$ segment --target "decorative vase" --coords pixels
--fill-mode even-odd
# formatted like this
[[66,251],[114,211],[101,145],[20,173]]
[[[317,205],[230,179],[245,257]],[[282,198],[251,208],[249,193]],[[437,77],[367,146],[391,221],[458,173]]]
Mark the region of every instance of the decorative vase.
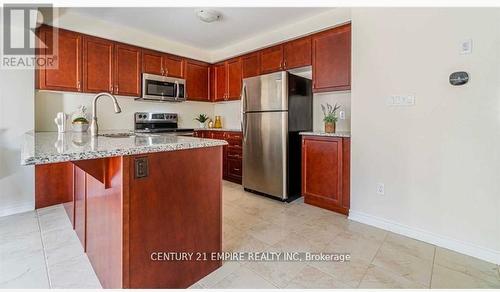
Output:
[[325,122],[325,132],[328,133],[335,133],[336,129],[336,123],[330,122]]
[[219,116],[215,116],[214,128],[222,128],[222,126],[221,117]]
[[204,129],[206,125],[205,122],[199,122],[199,127],[202,129]]

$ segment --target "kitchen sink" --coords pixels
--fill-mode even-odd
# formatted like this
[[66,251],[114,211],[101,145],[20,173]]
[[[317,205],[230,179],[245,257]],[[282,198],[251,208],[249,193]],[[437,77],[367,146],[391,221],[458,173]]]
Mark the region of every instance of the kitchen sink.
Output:
[[125,132],[123,133],[113,133],[99,134],[99,136],[101,136],[111,138],[126,138],[130,137],[135,136],[135,133],[129,133],[131,132],[125,133]]

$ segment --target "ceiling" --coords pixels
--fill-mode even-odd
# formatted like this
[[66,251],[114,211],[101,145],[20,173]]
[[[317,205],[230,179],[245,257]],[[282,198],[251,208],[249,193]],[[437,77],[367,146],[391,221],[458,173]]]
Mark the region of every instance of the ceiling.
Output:
[[148,32],[154,35],[201,49],[216,50],[277,28],[288,25],[324,12],[333,8],[259,8],[255,7],[243,8],[226,7],[222,8],[210,8],[222,13],[222,20],[214,23],[206,23],[198,19],[195,12],[196,8],[177,8],[162,7],[158,8],[68,8],[64,10],[74,13],[81,14],[125,26]]

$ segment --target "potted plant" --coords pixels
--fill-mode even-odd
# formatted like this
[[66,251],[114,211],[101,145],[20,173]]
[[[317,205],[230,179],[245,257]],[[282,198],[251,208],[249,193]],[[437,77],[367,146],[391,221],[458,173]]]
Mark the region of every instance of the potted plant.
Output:
[[196,120],[199,122],[200,128],[205,128],[205,122],[209,119],[207,115],[203,114],[199,114],[195,119]]
[[327,103],[325,108],[323,104],[321,105],[324,116],[323,120],[325,124],[325,132],[328,133],[335,133],[336,129],[336,123],[338,119],[337,116],[337,112],[340,108],[340,105],[336,104],[333,106]]
[[89,122],[87,118],[86,107],[84,106],[80,106],[76,112],[72,115],[72,128],[74,132],[77,132],[82,133],[87,131],[89,126]]

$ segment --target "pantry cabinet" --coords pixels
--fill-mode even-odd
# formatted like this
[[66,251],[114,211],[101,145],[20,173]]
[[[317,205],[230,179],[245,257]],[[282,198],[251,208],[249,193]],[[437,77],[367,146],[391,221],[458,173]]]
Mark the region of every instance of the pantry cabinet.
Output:
[[348,215],[350,204],[350,138],[335,137],[303,136],[302,141],[302,193],[305,203]]
[[313,86],[313,91],[318,92],[350,90],[351,86],[351,25],[347,24],[312,36],[312,52],[313,64],[312,68]]

